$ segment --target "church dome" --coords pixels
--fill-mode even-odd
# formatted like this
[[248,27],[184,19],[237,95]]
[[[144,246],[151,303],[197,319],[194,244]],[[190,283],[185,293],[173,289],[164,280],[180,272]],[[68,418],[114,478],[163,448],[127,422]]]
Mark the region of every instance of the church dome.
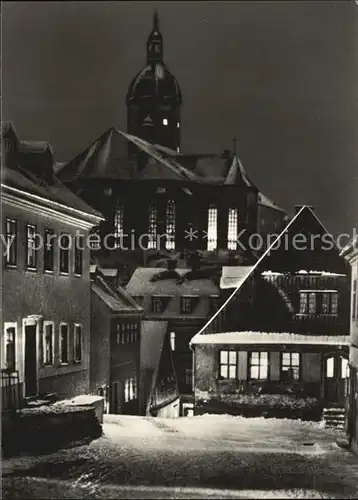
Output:
[[163,63],[159,62],[154,62],[156,63],[146,65],[133,79],[129,87],[126,99],[127,104],[148,99],[156,99],[160,102],[163,103],[167,102],[181,104],[182,98],[180,87],[176,79],[169,71]]

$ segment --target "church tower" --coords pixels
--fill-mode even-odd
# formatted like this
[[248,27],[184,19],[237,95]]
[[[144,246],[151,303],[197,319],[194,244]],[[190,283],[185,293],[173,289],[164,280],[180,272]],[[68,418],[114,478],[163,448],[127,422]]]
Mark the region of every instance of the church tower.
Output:
[[[159,145],[165,146],[179,153],[180,143],[180,110],[182,99],[180,88],[176,79],[169,71],[163,61],[163,38],[159,26],[159,18],[156,10],[153,17],[153,27],[147,41],[146,65],[139,71],[130,84],[126,97],[127,113],[127,132]],[[133,150],[129,149],[129,154],[133,154]]]

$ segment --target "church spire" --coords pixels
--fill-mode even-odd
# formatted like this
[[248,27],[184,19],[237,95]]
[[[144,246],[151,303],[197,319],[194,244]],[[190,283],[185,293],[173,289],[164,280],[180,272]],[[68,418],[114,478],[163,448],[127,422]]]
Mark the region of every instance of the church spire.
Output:
[[155,65],[157,63],[163,63],[163,41],[162,36],[159,29],[159,17],[157,9],[155,9],[153,17],[153,28],[148,38],[147,45],[147,64]]

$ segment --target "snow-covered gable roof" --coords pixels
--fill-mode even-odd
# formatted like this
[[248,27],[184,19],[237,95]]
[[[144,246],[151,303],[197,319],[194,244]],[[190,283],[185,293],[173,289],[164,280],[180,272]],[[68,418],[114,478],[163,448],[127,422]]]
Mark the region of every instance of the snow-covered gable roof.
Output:
[[142,307],[138,305],[135,301],[123,288],[119,287],[115,289],[106,282],[102,277],[97,275],[91,285],[92,292],[96,294],[114,313],[125,312],[141,312],[143,311]]
[[[280,243],[284,236],[290,229],[305,213],[309,212],[317,220],[321,227],[325,230],[325,228],[309,206],[302,206],[288,223],[279,235],[275,238],[255,264],[242,280],[241,279],[238,285],[227,299],[217,311],[192,339],[190,344],[194,344],[200,336],[200,338],[205,335],[210,335],[204,333],[208,327],[226,307],[232,299],[239,291],[247,280],[262,264],[273,252],[277,251],[277,244]],[[219,334],[209,334],[212,335],[221,335]],[[263,272],[266,269],[262,269]]]
[[350,336],[338,336],[306,335],[290,333],[253,332],[249,331],[241,331],[237,332],[229,332],[203,335],[194,337],[190,343],[194,345],[202,344],[229,345],[227,344],[245,345],[270,345],[274,344],[301,345],[306,345],[345,346],[350,345]]

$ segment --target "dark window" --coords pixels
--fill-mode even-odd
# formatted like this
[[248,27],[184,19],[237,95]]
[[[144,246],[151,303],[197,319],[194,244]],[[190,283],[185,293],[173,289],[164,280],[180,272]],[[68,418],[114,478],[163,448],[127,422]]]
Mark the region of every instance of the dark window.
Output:
[[166,297],[153,296],[152,299],[152,312],[155,313],[163,313],[167,305],[169,299]]
[[352,319],[357,319],[357,279],[354,279],[353,283],[352,296]]
[[267,380],[268,376],[268,352],[251,352],[249,358],[249,378],[257,380]]
[[60,273],[68,273],[69,271],[69,267],[70,245],[70,239],[69,235],[65,234],[62,234],[59,240],[60,267]]
[[16,344],[16,327],[7,327],[5,331],[5,348],[6,368],[11,372],[15,371],[16,367],[16,352],[15,348]]
[[82,275],[83,267],[83,257],[84,241],[83,236],[77,236],[76,239],[75,243],[74,256],[75,263],[74,264],[74,273],[79,276]]
[[60,327],[60,362],[63,363],[68,363],[68,325],[66,324],[61,324]]
[[36,238],[36,226],[28,224],[26,227],[26,267],[30,269],[36,269],[37,265],[37,261]]
[[6,219],[6,252],[5,259],[6,265],[16,266],[17,262],[17,221],[10,219]]
[[181,296],[181,302],[180,300],[181,308],[181,313],[185,313],[189,314],[193,313],[194,310],[197,303],[198,297]]
[[298,353],[285,352],[281,354],[281,380],[288,381],[299,380],[300,376],[300,354]]
[[80,325],[75,325],[74,336],[74,361],[79,363],[82,359],[82,326]]
[[54,327],[52,323],[48,323],[44,325],[43,340],[43,364],[46,365],[52,365],[53,363],[53,351],[54,331]]
[[53,271],[54,269],[54,231],[50,229],[46,229],[45,231],[44,240],[44,270],[47,271]]
[[233,351],[221,350],[220,353],[220,377],[226,379],[236,379],[237,375],[237,352]]

